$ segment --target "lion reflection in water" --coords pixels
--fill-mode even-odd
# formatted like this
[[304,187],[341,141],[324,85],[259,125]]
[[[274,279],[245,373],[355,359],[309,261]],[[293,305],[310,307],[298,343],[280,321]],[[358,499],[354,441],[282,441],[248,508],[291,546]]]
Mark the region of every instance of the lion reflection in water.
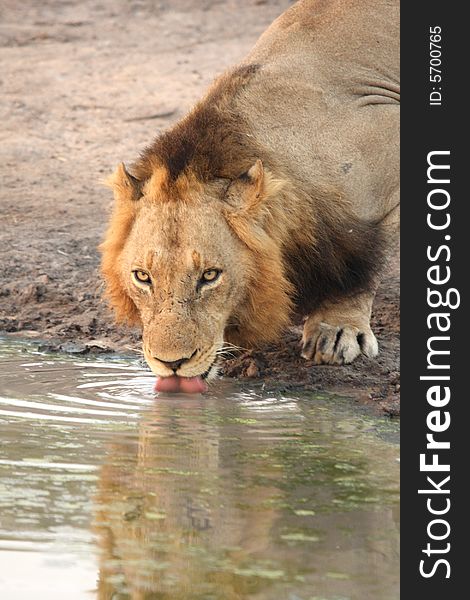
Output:
[[[107,462],[102,468],[97,500],[96,523],[101,555],[98,600],[124,599],[141,600],[215,599],[226,600],[251,598],[277,600],[284,591],[346,593],[351,590],[352,581],[325,580],[324,573],[341,569],[359,580],[366,578],[380,591],[394,585],[394,576],[397,572],[397,532],[392,508],[378,505],[376,513],[359,508],[341,509],[341,502],[352,490],[366,497],[374,494],[368,479],[369,473],[380,471],[379,456],[373,450],[366,459],[354,436],[346,444],[321,447],[333,427],[342,426],[341,422],[316,425],[320,439],[312,443],[310,424],[305,420],[302,406],[291,405],[276,416],[289,424],[265,432],[245,417],[246,413],[222,406],[217,399],[178,401],[178,405],[160,400],[141,422],[138,439],[123,436],[110,444]],[[354,482],[350,476],[335,470],[335,464],[352,464]],[[385,530],[390,530],[383,539],[372,539]]]

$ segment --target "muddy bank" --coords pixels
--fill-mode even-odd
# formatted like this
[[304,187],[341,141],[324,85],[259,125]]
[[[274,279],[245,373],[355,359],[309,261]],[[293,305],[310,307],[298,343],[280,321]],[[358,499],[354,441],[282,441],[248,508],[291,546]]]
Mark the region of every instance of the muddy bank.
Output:
[[[182,116],[215,76],[242,57],[269,23],[291,3],[286,0],[201,1],[197,0],[69,2],[47,0],[43,2],[5,0],[0,9],[0,45],[3,57],[0,79],[0,112],[3,126],[0,135],[1,211],[0,248],[0,330],[18,335],[35,335],[66,351],[85,352],[108,349],[123,350],[139,347],[139,333],[116,326],[101,298],[102,283],[97,269],[99,261],[97,246],[103,233],[111,201],[109,192],[98,183],[123,159],[130,163],[154,135]],[[280,343],[226,361],[224,371],[227,376],[251,377],[290,386],[334,389],[354,394],[358,400],[370,402],[394,415],[399,411],[398,333],[399,321],[398,278],[394,264],[382,286],[374,310],[373,323],[382,351],[377,361],[362,359],[348,367],[314,367],[299,357],[300,329],[293,328]]]

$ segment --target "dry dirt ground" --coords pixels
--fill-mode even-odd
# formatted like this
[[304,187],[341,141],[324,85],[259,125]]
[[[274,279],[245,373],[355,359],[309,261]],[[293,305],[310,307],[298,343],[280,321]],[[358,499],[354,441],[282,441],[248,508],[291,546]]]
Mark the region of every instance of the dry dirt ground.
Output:
[[[122,160],[131,162],[156,134],[182,116],[212,80],[224,68],[238,61],[272,20],[291,4],[288,0],[41,0],[0,0],[0,170],[1,174],[0,283],[0,331],[52,340],[52,346],[75,352],[138,347],[139,333],[116,327],[102,299],[97,246],[103,234],[111,200],[109,191],[98,183]],[[377,361],[360,360],[348,367],[316,367],[300,358],[298,344],[300,329],[293,328],[281,343],[237,357],[224,365],[227,376],[262,378],[272,384],[345,391],[359,401],[369,402],[391,414],[399,414],[399,316],[397,264],[391,267],[380,290],[372,319],[382,350]]]

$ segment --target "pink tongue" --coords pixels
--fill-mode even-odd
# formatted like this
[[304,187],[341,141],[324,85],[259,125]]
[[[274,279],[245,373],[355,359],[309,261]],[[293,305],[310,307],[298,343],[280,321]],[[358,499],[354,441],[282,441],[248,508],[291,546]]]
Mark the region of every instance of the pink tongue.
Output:
[[170,392],[175,393],[179,392],[186,393],[202,393],[207,391],[207,385],[201,377],[185,377],[172,376],[168,377],[157,377],[155,387],[155,391],[160,392]]

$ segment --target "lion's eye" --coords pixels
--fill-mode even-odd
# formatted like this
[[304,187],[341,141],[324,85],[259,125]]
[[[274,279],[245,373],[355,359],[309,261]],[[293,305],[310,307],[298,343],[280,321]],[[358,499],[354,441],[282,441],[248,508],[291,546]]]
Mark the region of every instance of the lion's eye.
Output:
[[135,270],[132,272],[135,280],[140,283],[145,284],[151,284],[151,280],[150,276],[147,272],[140,270]]
[[217,280],[220,275],[221,271],[217,269],[211,269],[204,271],[201,278],[201,282],[204,283],[211,283]]

